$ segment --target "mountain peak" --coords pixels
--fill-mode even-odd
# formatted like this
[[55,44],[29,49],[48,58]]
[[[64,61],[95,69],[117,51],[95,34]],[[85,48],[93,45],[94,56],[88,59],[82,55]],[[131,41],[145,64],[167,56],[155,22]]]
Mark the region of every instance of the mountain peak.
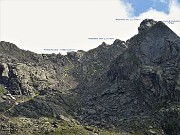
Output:
[[139,27],[138,28],[139,33],[141,33],[149,29],[157,23],[157,21],[155,21],[152,19],[146,19],[141,22]]

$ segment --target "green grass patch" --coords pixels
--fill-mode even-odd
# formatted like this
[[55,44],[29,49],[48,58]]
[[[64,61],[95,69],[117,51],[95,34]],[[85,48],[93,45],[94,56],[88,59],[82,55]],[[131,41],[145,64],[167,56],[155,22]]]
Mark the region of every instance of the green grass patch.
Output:
[[5,92],[5,88],[4,87],[0,85],[0,94],[3,94]]

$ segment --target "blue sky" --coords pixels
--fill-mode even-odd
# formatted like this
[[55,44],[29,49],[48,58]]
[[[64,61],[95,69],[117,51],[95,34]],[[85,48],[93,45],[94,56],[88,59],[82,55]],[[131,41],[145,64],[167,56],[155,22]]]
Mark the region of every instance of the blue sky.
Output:
[[[133,14],[134,16],[138,16],[142,13],[147,11],[151,8],[152,8],[158,11],[163,12],[167,14],[169,14],[169,4],[170,0],[125,0],[126,3],[130,3],[132,8],[133,8]],[[178,1],[179,4],[180,2],[180,0],[176,0]]]

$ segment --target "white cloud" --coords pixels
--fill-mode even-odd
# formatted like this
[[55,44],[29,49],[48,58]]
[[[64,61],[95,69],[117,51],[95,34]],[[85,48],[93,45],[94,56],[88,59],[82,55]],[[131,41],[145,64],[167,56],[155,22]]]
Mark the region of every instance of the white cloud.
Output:
[[160,0],[160,2],[167,4],[167,0]]

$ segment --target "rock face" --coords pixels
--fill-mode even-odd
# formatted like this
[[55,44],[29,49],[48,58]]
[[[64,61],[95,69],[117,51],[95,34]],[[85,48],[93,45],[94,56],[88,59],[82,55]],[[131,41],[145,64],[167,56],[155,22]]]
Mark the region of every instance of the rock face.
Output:
[[[142,21],[138,29],[139,33],[125,42],[118,39],[111,45],[103,43],[98,47],[87,52],[80,50],[76,52],[70,52],[66,55],[56,54],[36,54],[32,52],[22,50],[13,44],[2,41],[0,44],[0,83],[15,97],[19,96],[20,100],[26,98],[22,102],[16,101],[16,106],[11,107],[11,109],[3,114],[9,117],[26,117],[30,118],[51,117],[55,119],[59,119],[65,116],[73,117],[77,120],[84,126],[95,126],[98,128],[104,128],[119,131],[131,132],[132,134],[153,135],[180,135],[180,102],[180,38],[162,22],[157,22],[151,19],[147,19]],[[4,97],[1,104],[6,106],[8,103]]]
[[139,33],[144,32],[151,28],[151,27],[157,23],[157,22],[152,19],[146,19],[142,21],[138,29]]
[[[148,30],[140,31],[139,34],[131,38],[128,42],[128,48],[125,53],[117,58],[115,62],[111,66],[111,68],[108,73],[108,77],[110,78],[110,81],[116,81],[118,86],[119,85],[122,87],[121,81],[128,80],[128,84],[134,92],[139,93],[137,96],[140,100],[139,102],[144,102],[146,107],[151,108],[148,112],[153,112],[153,117],[159,117],[159,112],[163,108],[166,114],[163,115],[164,121],[161,123],[166,135],[167,134],[179,134],[179,131],[175,129],[179,129],[179,122],[174,122],[177,120],[173,120],[169,117],[169,107],[173,104],[169,105],[170,102],[179,102],[179,86],[178,88],[180,65],[179,66],[180,55],[179,51],[180,45],[180,38],[174,33],[164,24],[161,22],[156,22],[152,23],[152,19],[148,24],[153,24]],[[164,124],[166,125],[170,126],[170,130],[165,128]],[[172,113],[178,113],[178,111],[171,109]],[[177,123],[171,127],[173,122]],[[144,113],[148,109],[143,109]],[[145,20],[145,25],[147,24],[147,20]],[[134,89],[132,85],[135,85]],[[165,124],[164,119],[167,122]],[[178,118],[177,114],[175,117]],[[178,109],[178,105],[176,103],[177,107]],[[136,111],[132,111],[133,113]]]

